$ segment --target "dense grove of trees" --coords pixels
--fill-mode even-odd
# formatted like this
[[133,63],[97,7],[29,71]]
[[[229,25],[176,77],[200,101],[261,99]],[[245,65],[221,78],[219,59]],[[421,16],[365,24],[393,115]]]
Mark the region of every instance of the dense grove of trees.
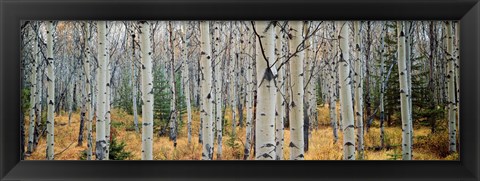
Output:
[[[69,112],[69,123],[73,112],[80,111],[78,145],[87,144],[86,159],[108,160],[111,141],[112,109],[121,109],[134,116],[132,124],[142,139],[141,152],[143,160],[152,160],[154,139],[159,136],[168,136],[172,145],[176,148],[180,128],[187,126],[188,145],[195,141],[202,144],[202,160],[222,159],[222,140],[224,135],[236,136],[235,127],[245,127],[245,142],[242,147],[245,160],[254,155],[255,160],[303,160],[305,152],[316,151],[309,147],[312,131],[320,128],[318,106],[328,106],[330,123],[333,133],[332,139],[337,143],[339,134],[343,134],[343,160],[364,159],[365,146],[364,135],[373,126],[380,127],[380,150],[385,148],[384,127],[399,126],[402,131],[401,159],[412,160],[414,126],[429,126],[433,133],[443,121],[447,126],[450,152],[458,151],[459,65],[459,22],[445,21],[226,21],[35,21],[27,21],[22,24],[22,52],[23,88],[22,95],[25,124],[28,117],[28,132],[22,134],[28,142],[22,145],[27,155],[35,151],[39,140],[46,135],[45,159],[54,160],[55,116],[61,112]],[[225,132],[225,113],[227,108],[231,111],[231,132]],[[192,122],[200,122],[199,140],[193,140]],[[290,142],[284,144],[285,130],[289,130]],[[200,119],[192,119],[194,110],[200,112]],[[290,155],[283,155],[286,146]]]

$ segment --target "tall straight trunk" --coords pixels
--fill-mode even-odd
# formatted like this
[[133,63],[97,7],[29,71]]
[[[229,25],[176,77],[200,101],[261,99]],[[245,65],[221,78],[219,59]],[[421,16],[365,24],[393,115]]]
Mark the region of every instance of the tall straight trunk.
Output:
[[412,116],[409,113],[408,97],[411,95],[408,95],[408,83],[406,61],[405,39],[404,26],[404,22],[399,21],[397,22],[398,42],[398,64],[400,87],[400,97],[401,107],[402,129],[402,156],[403,160],[411,160],[412,156],[411,147],[410,120],[412,120],[408,117]]
[[[304,90],[303,77],[304,73],[303,66],[304,57],[304,53],[305,52],[301,51],[291,58],[290,62],[291,88],[291,92],[290,113],[289,123],[290,129],[290,141],[289,145],[290,149],[290,160],[304,160],[304,129],[303,131],[304,121],[303,102]],[[297,50],[297,48],[302,42],[303,36],[302,38],[303,21],[290,21],[289,24],[291,30],[292,30],[290,38],[289,46],[289,54],[291,54]]]
[[[310,116],[311,114],[310,106],[311,106],[309,101],[312,95],[311,96],[310,88],[312,85],[308,82],[311,77],[311,74],[310,69],[312,66],[311,58],[310,57],[312,48],[311,47],[312,44],[311,39],[312,38],[304,40],[305,48],[305,54],[304,58],[305,66],[303,64],[304,72],[303,70],[304,75],[302,80],[304,84],[304,97],[302,97],[303,101],[302,107],[303,105],[304,122],[303,126],[304,142],[304,152],[308,152],[309,140],[309,129],[311,122]],[[305,22],[303,26],[303,37],[306,37],[309,32],[309,23],[311,22]]]
[[[245,90],[246,96],[246,141],[244,151],[244,160],[249,159],[250,157],[250,149],[252,141],[253,136],[252,133],[253,124],[254,102],[254,80],[253,82],[254,76],[255,64],[254,60],[250,57],[248,57],[246,74],[246,92]],[[252,47],[254,46],[250,46],[252,42],[248,39],[247,39],[243,42],[247,41],[249,42],[247,47]],[[246,38],[249,35],[245,35]],[[252,53],[250,50],[248,53]]]
[[[458,112],[460,109],[460,71],[459,73],[460,65],[460,50],[459,52],[460,44],[460,26],[457,20],[454,24],[455,26],[455,55],[455,72],[456,92],[456,105]],[[459,126],[460,118],[460,114],[457,114],[458,123],[457,123]],[[461,127],[457,128],[460,129],[460,128]]]
[[105,121],[106,109],[106,77],[108,62],[108,55],[106,43],[106,32],[107,26],[105,21],[97,21],[98,51],[97,85],[98,93],[97,99],[96,132],[96,147],[95,152],[96,156],[96,160],[106,160],[108,155],[107,154],[106,129]]
[[412,39],[413,34],[411,30],[413,25],[411,21],[406,21],[405,24],[405,30],[406,46],[405,44],[406,52],[406,58],[407,74],[408,92],[409,115],[412,115],[409,117],[410,127],[410,133],[411,143],[413,146],[413,121],[412,94],[412,87],[411,76],[412,68],[411,70],[412,62],[412,52],[413,54],[412,49],[413,37]]
[[449,21],[445,21],[444,27],[446,30],[447,42],[447,46],[446,59],[448,72],[447,73],[448,95],[448,116],[449,138],[449,152],[456,152],[456,134],[457,130],[456,129],[456,102],[455,91],[456,93],[455,86],[455,59],[453,56],[453,35],[452,26],[453,22]]
[[362,88],[363,80],[363,73],[362,68],[364,64],[361,57],[361,49],[360,45],[361,33],[360,26],[361,28],[361,21],[354,21],[354,30],[355,52],[355,71],[354,75],[355,101],[355,111],[357,127],[357,135],[358,155],[357,159],[364,160],[364,143],[363,136],[364,138],[363,127],[363,86]]
[[[336,143],[338,139],[338,135],[337,130],[338,125],[337,120],[338,120],[336,107],[337,97],[336,85],[338,85],[337,80],[336,71],[337,67],[336,58],[337,60],[336,55],[338,55],[337,46],[338,46],[337,41],[333,41],[332,50],[333,48],[333,57],[330,64],[330,70],[329,81],[330,79],[329,86],[330,86],[329,91],[330,92],[329,97],[330,119],[333,132],[333,137],[334,143]],[[335,35],[336,33],[335,25],[336,24],[332,23],[333,29]],[[333,40],[334,38],[334,34],[332,38]]]
[[384,148],[385,144],[385,135],[384,131],[385,113],[384,96],[385,92],[385,80],[384,53],[385,49],[384,44],[384,40],[385,36],[387,36],[385,32],[386,30],[386,25],[385,23],[381,36],[381,44],[380,49],[381,47],[380,56],[380,99],[380,144],[382,149]]
[[[82,99],[81,102],[80,120],[79,133],[77,142],[77,146],[81,146],[83,145],[84,133],[84,129],[86,114],[86,101],[87,97],[85,89],[82,89],[80,90]],[[85,76],[84,72],[83,72],[79,74],[79,87],[82,86],[82,88],[85,84]]]
[[214,43],[213,64],[214,72],[215,74],[213,78],[215,90],[214,94],[215,102],[215,121],[216,126],[217,148],[217,159],[221,160],[222,152],[222,66],[222,62],[220,54],[220,31],[221,26],[220,22],[215,21],[213,25],[213,45]]
[[201,52],[200,63],[201,85],[202,83],[201,92],[201,114],[203,115],[202,130],[203,141],[202,156],[203,160],[213,160],[213,150],[214,146],[213,139],[213,116],[212,90],[212,53],[209,34],[209,23],[205,21],[201,21],[200,24]]
[[[39,56],[38,37],[35,32],[31,32],[34,34],[33,43],[33,48],[34,58],[32,62],[31,61],[30,81],[31,85],[30,90],[30,96],[29,127],[27,153],[33,153],[34,141],[35,119],[36,99],[37,93],[38,95],[37,84],[37,67],[39,59]],[[35,28],[35,29],[31,31],[34,31],[39,28]]]
[[[106,75],[106,86],[105,109],[105,133],[106,149],[106,153],[105,160],[109,160],[109,153],[110,141],[111,117],[111,109],[110,111],[111,105],[111,79],[111,65],[108,54],[107,52],[107,71],[105,77]],[[108,42],[107,39],[106,42]],[[108,51],[108,46],[107,49]]]
[[84,27],[85,34],[84,37],[84,45],[85,49],[84,56],[83,62],[84,61],[85,80],[86,94],[86,110],[87,114],[86,118],[87,126],[87,160],[91,160],[92,158],[93,151],[92,150],[93,146],[92,129],[93,120],[92,101],[91,77],[90,68],[90,48],[89,44],[90,36],[90,24],[85,22]]
[[[68,106],[68,124],[70,127],[71,122],[72,110],[73,106],[74,88],[74,83],[72,82],[77,82],[73,79],[75,78],[73,78],[71,79],[71,83],[67,85],[68,92],[67,94],[68,98],[67,102]],[[72,76],[75,77],[76,72],[74,71],[76,70],[72,70]]]
[[340,58],[338,67],[340,86],[340,99],[341,109],[343,136],[343,142],[344,160],[355,160],[355,141],[354,118],[352,101],[351,80],[351,75],[350,71],[351,63],[349,53],[349,46],[348,42],[349,38],[349,23],[345,21],[337,21],[337,27],[340,28],[340,33],[338,37],[340,44]]
[[182,65],[183,71],[182,69],[183,77],[183,88],[185,96],[185,100],[187,111],[187,122],[188,142],[189,146],[191,144],[192,130],[191,131],[192,117],[191,103],[190,92],[190,80],[188,58],[188,45],[189,41],[187,33],[188,31],[187,25],[188,26],[187,22],[184,22],[183,25],[185,29],[184,30],[184,38],[183,36],[184,43],[183,41],[184,46],[182,50],[183,61],[184,61]]
[[152,65],[151,49],[150,30],[150,23],[145,21],[141,21],[139,25],[140,27],[141,57],[142,69],[141,73],[142,79],[142,100],[143,104],[142,119],[142,160],[152,160],[153,158],[152,152],[153,140],[153,109],[154,101],[153,88]]
[[[283,160],[284,158],[283,154],[284,136],[284,111],[285,101],[283,96],[285,95],[284,86],[284,78],[285,80],[284,71],[284,66],[279,71],[277,75],[276,82],[276,88],[277,86],[276,93],[276,108],[275,135],[275,139],[276,145],[275,143],[276,160]],[[275,45],[275,59],[280,62],[282,62],[282,59],[280,59],[283,55],[283,44],[282,42],[284,37],[281,31],[281,27],[277,24],[275,27],[275,31],[276,35],[275,36],[276,40]]]
[[276,94],[276,90],[274,77],[276,73],[276,68],[272,65],[275,60],[275,54],[274,50],[275,45],[274,32],[274,27],[269,25],[270,22],[266,21],[256,21],[254,26],[252,25],[257,34],[256,55],[256,77],[258,90],[257,94],[258,98],[256,109],[255,136],[255,160],[276,160],[275,151],[275,116]]
[[175,66],[174,61],[175,53],[174,55],[175,50],[173,36],[173,30],[172,23],[173,22],[169,21],[169,31],[170,51],[171,56],[170,59],[170,89],[172,96],[170,104],[170,139],[174,141],[173,146],[176,147],[177,143],[177,112],[176,105],[177,95],[176,91],[175,70]]
[[[42,68],[42,61],[40,61],[36,63],[38,63],[36,72],[37,76],[37,84],[36,103],[36,107],[35,105],[36,111],[36,129],[34,135],[34,146],[33,150],[36,150],[40,137],[40,129],[42,122],[42,106],[43,88],[43,84],[44,72]],[[36,55],[37,59],[37,60],[41,60],[41,55],[38,51]],[[40,45],[37,38],[37,40],[35,46],[37,46],[39,51]],[[41,26],[39,22],[37,26],[37,27]],[[37,29],[36,31],[38,31],[38,28]]]
[[230,61],[230,78],[231,96],[231,102],[230,102],[232,114],[232,135],[236,137],[236,124],[237,114],[236,109],[237,99],[236,86],[237,86],[238,72],[235,70],[237,69],[236,62],[235,47],[236,49],[234,42],[233,22],[231,22],[230,43],[229,47]]
[[55,94],[55,85],[54,62],[53,48],[54,30],[54,26],[52,21],[47,21],[47,87],[47,115],[47,119],[46,123],[47,129],[46,131],[47,137],[46,145],[47,143],[46,154],[46,160],[54,160],[54,128]]
[[138,124],[138,120],[137,101],[137,75],[136,70],[137,70],[135,62],[136,57],[135,54],[135,34],[133,28],[132,29],[131,33],[132,41],[132,51],[131,68],[131,72],[132,100],[132,108],[134,120],[134,125],[136,133],[140,132],[139,131]]

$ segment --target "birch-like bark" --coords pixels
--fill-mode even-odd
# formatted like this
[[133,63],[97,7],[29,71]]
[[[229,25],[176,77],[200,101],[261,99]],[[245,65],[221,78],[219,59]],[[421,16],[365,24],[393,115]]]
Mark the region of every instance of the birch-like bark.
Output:
[[47,143],[46,154],[46,160],[54,160],[54,128],[55,94],[55,79],[54,68],[55,70],[54,63],[53,47],[54,31],[54,26],[52,21],[47,21],[47,87],[47,115],[47,119],[46,123],[47,127],[46,133],[47,137],[46,145]]
[[[71,121],[72,111],[73,105],[74,89],[74,85],[73,81],[74,83],[75,81],[76,83],[75,78],[73,78],[71,80],[72,83],[71,83],[67,85],[68,89],[68,94],[67,92],[68,99],[67,104],[68,102],[68,124],[70,127]],[[74,71],[76,70],[72,70],[72,76],[75,77],[76,72]]]
[[[303,77],[304,73],[303,66],[304,56],[304,52],[300,51],[295,55],[291,58],[290,62],[291,88],[290,111],[289,119],[290,123],[290,141],[289,145],[290,149],[290,160],[304,160],[304,129],[303,131],[304,121],[303,102],[304,90]],[[289,44],[289,55],[293,54],[297,49],[298,46],[302,43],[302,39],[303,21],[290,21],[289,24],[291,31],[291,36],[289,36],[290,41]]]
[[106,28],[107,26],[105,21],[98,21],[97,24],[98,49],[98,53],[97,84],[98,94],[96,107],[97,105],[96,118],[97,118],[96,125],[96,147],[95,152],[96,156],[96,160],[106,160],[107,154],[107,144],[105,139],[106,135],[105,131],[106,131],[105,119],[106,111],[106,75],[108,63],[108,56],[106,43]]
[[361,21],[354,21],[354,30],[355,52],[355,71],[354,75],[355,75],[354,79],[355,97],[355,111],[357,127],[357,133],[358,155],[358,159],[363,160],[364,158],[364,144],[363,135],[364,137],[363,128],[363,86],[362,88],[363,80],[363,73],[362,68],[364,64],[362,60],[360,42],[361,31],[360,29],[361,25]]
[[257,92],[258,100],[256,109],[255,138],[255,160],[276,160],[275,151],[275,116],[276,94],[275,80],[274,79],[276,72],[276,68],[272,65],[275,60],[275,54],[274,49],[275,45],[274,32],[274,26],[269,26],[270,22],[264,21],[256,21],[253,27],[256,31],[257,36],[256,53],[256,75],[258,91]]
[[232,135],[236,137],[236,124],[237,114],[236,110],[237,98],[236,88],[238,76],[236,77],[234,76],[238,75],[237,71],[236,70],[241,67],[236,66],[235,46],[234,37],[234,31],[233,26],[233,22],[231,22],[230,27],[231,27],[230,38],[229,52],[230,56],[230,80],[231,102],[230,102],[232,114]]
[[173,30],[172,23],[173,22],[169,21],[169,31],[170,51],[170,62],[169,60],[170,66],[170,89],[172,96],[170,104],[170,139],[173,140],[173,146],[176,147],[177,143],[177,114],[176,103],[177,95],[176,91],[175,70],[174,58],[175,56],[175,50],[173,39]]
[[[250,150],[253,134],[252,136],[253,120],[253,114],[254,110],[253,105],[254,97],[254,90],[253,88],[254,84],[253,80],[254,76],[254,60],[250,57],[248,57],[246,63],[247,63],[246,78],[246,92],[245,90],[246,96],[246,140],[244,152],[244,160],[249,159],[250,159]],[[248,38],[243,42],[249,42],[248,48],[249,47],[253,47],[249,45],[251,45],[251,40],[250,42]],[[249,35],[245,35],[246,38]],[[251,51],[248,52],[251,53]]]
[[449,138],[449,152],[456,152],[456,112],[455,81],[455,59],[453,56],[453,40],[452,21],[446,21],[444,25],[446,31],[447,41],[446,63],[447,62],[447,77],[448,90],[447,88],[448,94],[448,116]]
[[[455,61],[455,72],[456,92],[456,104],[457,110],[459,113],[460,107],[460,71],[459,73],[460,65],[460,50],[459,52],[460,44],[460,26],[458,21],[457,21],[454,23],[455,27],[455,55],[454,53]],[[458,119],[457,123],[459,126],[460,118],[460,114],[457,114],[457,119]],[[461,127],[457,128],[460,129],[460,128]]]
[[143,122],[142,127],[142,160],[152,160],[153,158],[152,152],[153,148],[153,109],[154,101],[153,88],[152,65],[151,50],[150,29],[150,23],[146,21],[141,21],[139,25],[140,27],[141,56],[142,70],[141,74],[142,78],[142,88],[143,86],[142,95],[143,108],[142,115]]
[[[32,153],[34,144],[35,119],[36,99],[38,89],[37,91],[37,67],[39,59],[38,53],[39,55],[38,38],[36,32],[31,32],[34,34],[33,43],[33,48],[34,58],[32,62],[30,63],[32,64],[30,74],[30,81],[31,85],[30,90],[30,101],[29,124],[28,143],[27,150],[27,154]],[[36,28],[31,31],[34,31],[39,28]]]
[[[106,58],[107,65],[106,78],[106,86],[105,109],[105,133],[106,149],[106,153],[105,160],[109,160],[109,156],[110,138],[111,118],[110,111],[111,105],[111,86],[110,88],[111,80],[111,64],[110,62],[108,52]],[[108,46],[106,48],[108,51]],[[108,40],[104,41],[107,42],[108,42]]]
[[220,22],[216,21],[213,25],[213,39],[214,49],[213,58],[214,56],[213,62],[213,66],[215,75],[213,79],[214,83],[215,91],[214,95],[215,101],[215,118],[217,142],[217,159],[221,160],[222,150],[222,66],[222,61],[220,55],[220,31],[221,26]]
[[203,139],[202,140],[203,144],[202,149],[202,160],[213,160],[213,150],[214,146],[213,141],[213,116],[212,90],[212,71],[212,53],[209,34],[209,26],[208,22],[202,21],[200,22],[201,44],[200,67],[201,85],[202,83],[201,92],[201,108],[202,106],[201,114],[203,115],[202,130]]
[[136,133],[140,132],[139,131],[138,124],[138,120],[137,101],[137,76],[136,69],[137,71],[135,60],[136,59],[135,52],[135,34],[133,29],[133,27],[131,31],[132,43],[132,51],[131,70],[131,76],[132,96],[132,106],[134,121],[134,125]]
[[345,21],[337,21],[337,27],[340,28],[340,33],[338,37],[340,44],[340,56],[338,68],[339,72],[340,91],[340,99],[341,109],[343,136],[343,160],[355,160],[355,141],[354,118],[352,101],[351,80],[351,75],[350,71],[351,63],[349,52],[349,46],[348,42],[349,38],[349,23]]
[[187,34],[188,30],[187,26],[188,26],[187,22],[183,22],[184,30],[184,34],[183,41],[184,47],[182,50],[183,61],[184,61],[182,65],[183,71],[182,70],[183,76],[183,80],[184,84],[183,88],[185,96],[185,100],[187,111],[187,122],[188,142],[189,146],[191,144],[192,130],[191,126],[192,122],[191,97],[190,99],[190,81],[189,74],[188,53],[188,47],[189,39]]
[[[283,95],[285,95],[284,86],[284,78],[285,80],[284,71],[284,66],[279,71],[277,75],[276,82],[276,112],[275,117],[276,115],[275,122],[275,139],[276,145],[275,143],[276,160],[283,160],[284,158],[283,154],[284,136],[284,112],[285,100]],[[281,27],[277,24],[275,27],[275,36],[276,40],[275,45],[275,57],[276,61],[282,62],[281,56],[283,58],[283,40],[284,36],[283,36],[281,31]]]
[[[337,70],[337,61],[338,49],[337,51],[338,45],[338,41],[333,41],[332,46],[333,51],[333,55],[330,66],[329,85],[329,92],[330,92],[329,96],[330,96],[329,100],[330,116],[331,124],[333,131],[333,137],[334,143],[336,143],[338,139],[338,134],[337,130],[338,128],[338,124],[337,119],[338,121],[336,106],[337,100],[337,96],[336,85],[338,85],[337,80],[337,75],[335,70]],[[333,29],[334,34],[336,34],[335,23],[332,23]],[[332,39],[334,39],[336,35],[332,35]]]
[[92,102],[92,94],[91,83],[90,62],[90,53],[91,55],[89,43],[90,39],[90,25],[88,22],[84,24],[85,33],[84,38],[85,53],[84,51],[84,69],[85,73],[86,91],[86,111],[87,116],[86,120],[87,124],[87,160],[91,160],[92,158],[93,141],[92,130],[93,119]]
[[411,160],[412,157],[411,154],[410,121],[410,117],[408,105],[408,90],[407,68],[406,65],[405,35],[404,30],[404,22],[397,22],[398,42],[398,68],[399,72],[400,94],[401,109],[402,127],[402,160]]
[[[42,123],[42,103],[43,87],[44,69],[42,69],[42,65],[43,65],[42,61],[38,61],[37,64],[37,68],[36,72],[37,76],[37,83],[36,104],[35,109],[36,113],[36,129],[34,133],[34,141],[33,150],[36,150],[40,137],[40,127]],[[40,50],[40,44],[38,41],[38,36],[36,41],[35,46],[37,46],[37,50]],[[41,55],[39,51],[38,51],[36,55],[37,60],[41,60]],[[36,31],[38,31],[41,23],[37,23],[37,27]]]

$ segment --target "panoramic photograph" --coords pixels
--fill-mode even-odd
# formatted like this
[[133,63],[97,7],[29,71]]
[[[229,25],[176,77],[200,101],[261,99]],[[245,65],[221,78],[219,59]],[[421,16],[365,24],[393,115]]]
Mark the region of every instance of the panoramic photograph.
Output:
[[460,160],[459,124],[460,96],[460,26],[458,21],[21,21],[21,39],[20,47],[21,85],[20,156],[22,160]]

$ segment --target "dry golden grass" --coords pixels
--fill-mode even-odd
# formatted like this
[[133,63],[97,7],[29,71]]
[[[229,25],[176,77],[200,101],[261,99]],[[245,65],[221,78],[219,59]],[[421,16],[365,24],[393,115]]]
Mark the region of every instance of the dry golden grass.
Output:
[[[188,144],[186,123],[179,132],[176,149],[173,146],[173,142],[167,137],[160,137],[155,132],[153,151],[155,160],[201,160],[202,147],[198,142],[199,120],[199,115],[196,110],[193,114],[192,129],[192,141],[190,145]],[[342,132],[338,131],[338,141],[334,144],[333,135],[333,131],[329,124],[329,120],[328,107],[318,107],[319,115],[319,128],[313,130],[310,137],[309,150],[305,155],[305,160],[342,160]],[[78,160],[82,151],[87,149],[86,142],[86,130],[85,132],[84,141],[82,146],[78,146],[77,143],[80,122],[78,113],[73,113],[70,126],[68,123],[68,114],[59,115],[55,117],[55,160]],[[431,134],[429,128],[423,127],[415,127],[414,134],[413,159],[418,160],[451,160],[458,159],[458,154],[448,155],[448,140],[446,132],[442,132]],[[380,142],[379,131],[379,127],[371,127],[369,132],[365,132],[365,160],[387,160],[392,158],[394,154],[401,154],[401,128],[397,127],[385,127],[387,149],[374,149],[379,147]],[[125,150],[132,153],[131,160],[141,160],[141,133],[136,133],[133,128],[133,116],[121,111],[114,109],[111,114],[112,126],[112,131],[116,136],[118,141],[124,141],[126,144]],[[222,139],[223,154],[221,159],[226,160],[234,160],[243,159],[243,154],[245,139],[245,127],[241,128],[237,126],[236,131],[235,147],[231,142],[231,111],[227,109],[225,118],[227,122],[225,126],[226,132]],[[45,136],[40,141],[36,151],[26,158],[28,160],[45,160]],[[285,136],[284,157],[288,160],[289,150],[288,145],[290,138],[288,127],[285,131]],[[217,147],[215,143],[215,150],[214,159],[217,159],[216,153]],[[95,126],[93,126],[93,139],[95,139]],[[186,115],[182,115],[182,120],[186,121]],[[26,133],[28,133],[28,127],[26,126]],[[250,158],[253,159],[253,151]],[[28,117],[26,122],[27,126],[28,124]]]

